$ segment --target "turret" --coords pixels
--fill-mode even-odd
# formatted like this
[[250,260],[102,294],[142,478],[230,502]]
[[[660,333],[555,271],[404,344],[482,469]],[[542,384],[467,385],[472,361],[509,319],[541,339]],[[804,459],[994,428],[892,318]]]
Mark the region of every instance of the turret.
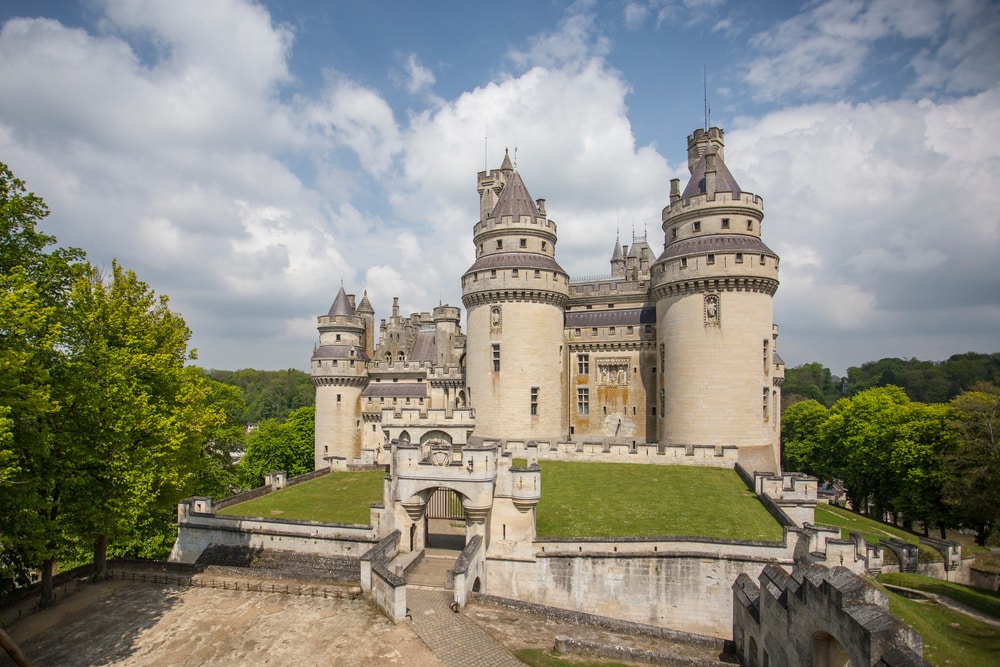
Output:
[[690,179],[682,193],[677,180],[671,181],[670,202],[663,210],[664,251],[652,267],[653,295],[657,312],[658,395],[657,400],[660,442],[673,445],[735,445],[746,469],[779,472],[780,390],[783,369],[774,353],[772,298],[778,286],[778,256],[761,241],[762,198],[742,190],[724,162],[722,129],[697,130],[688,139]]
[[341,287],[328,313],[318,317],[319,344],[314,347],[311,363],[311,373],[316,392],[315,409],[315,447],[314,462],[315,470],[328,467],[332,458],[352,459],[360,455],[361,442],[360,421],[360,395],[367,382],[367,354],[364,343],[366,324],[364,317],[357,314],[349,296]]
[[481,202],[481,220],[473,227],[477,261],[462,275],[463,302],[468,310],[466,356],[469,401],[476,410],[476,435],[489,438],[555,439],[566,436],[566,419],[562,405],[561,362],[564,310],[569,291],[568,276],[555,260],[556,224],[547,218],[544,199],[533,200],[507,155],[500,169],[478,173],[478,186]]

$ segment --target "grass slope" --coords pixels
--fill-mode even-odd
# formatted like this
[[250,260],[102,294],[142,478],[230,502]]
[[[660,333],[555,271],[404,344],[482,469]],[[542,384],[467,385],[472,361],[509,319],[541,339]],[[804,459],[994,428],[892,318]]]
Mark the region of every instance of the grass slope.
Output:
[[[918,557],[920,561],[929,562],[942,560],[941,554],[929,546],[920,544],[918,535],[901,528],[869,518],[837,506],[821,504],[816,507],[814,523],[841,528],[841,534],[844,539],[849,538],[849,532],[856,532],[860,534],[871,544],[878,544],[882,539],[893,538],[918,546]],[[891,553],[886,549],[886,557],[895,560]]]
[[982,667],[988,665],[997,665],[1000,654],[1000,629],[984,623],[932,601],[917,601],[889,592],[890,611],[895,616],[909,625],[922,636],[924,644],[923,658],[933,665],[947,665],[953,667]]
[[539,537],[618,537],[693,536],[732,539],[779,541],[783,538],[783,530],[733,470],[727,469],[639,464],[539,461],[542,472],[542,494],[537,510],[537,531]]
[[901,586],[948,597],[1000,620],[1000,593],[970,586],[945,581],[922,575],[910,573],[881,573],[877,579],[881,582]]
[[368,524],[370,519],[370,504],[382,502],[384,471],[335,472],[250,501],[224,508],[218,514],[275,518],[310,520],[325,522]]

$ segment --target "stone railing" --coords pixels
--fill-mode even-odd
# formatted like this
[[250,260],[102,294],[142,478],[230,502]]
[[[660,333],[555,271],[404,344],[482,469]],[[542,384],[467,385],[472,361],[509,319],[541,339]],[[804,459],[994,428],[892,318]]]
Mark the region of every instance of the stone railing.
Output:
[[485,561],[485,550],[482,546],[482,536],[477,534],[471,538],[456,561],[452,571],[454,579],[454,600],[460,607],[464,607],[468,593],[479,589],[475,582],[481,582],[484,577]]
[[395,624],[406,618],[406,580],[392,572],[389,565],[398,552],[398,545],[401,535],[400,531],[396,530],[384,538],[361,557],[361,586],[363,591],[371,595],[374,602]]

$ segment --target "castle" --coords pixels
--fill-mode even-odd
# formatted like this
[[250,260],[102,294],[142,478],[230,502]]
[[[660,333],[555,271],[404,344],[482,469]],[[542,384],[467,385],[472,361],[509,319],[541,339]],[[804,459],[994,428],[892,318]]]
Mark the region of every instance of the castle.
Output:
[[[708,447],[731,454],[748,470],[779,472],[780,387],[785,367],[775,348],[777,329],[772,320],[772,299],[778,285],[778,256],[762,242],[763,199],[742,190],[724,162],[724,132],[714,127],[688,136],[689,181],[682,192],[679,179],[673,179],[662,217],[665,250],[657,257],[644,237],[624,246],[615,240],[609,276],[580,279],[570,277],[556,261],[557,225],[547,217],[544,199],[533,200],[508,154],[499,168],[477,174],[481,217],[474,227],[475,261],[462,276],[463,303],[467,311],[467,333],[462,333],[459,308],[445,305],[403,318],[396,299],[390,319],[381,321],[376,345],[374,310],[365,293],[360,304],[341,287],[328,313],[318,318],[319,341],[310,363],[316,391],[315,469],[366,457],[388,464],[388,443],[400,436],[407,441],[416,429],[426,437],[461,446],[475,440],[592,443],[608,446]],[[386,408],[415,410],[417,423],[386,425],[381,417]]]
[[[375,312],[366,293],[359,303],[341,287],[328,313],[318,318],[319,342],[312,354],[312,375],[316,389],[315,472],[290,480],[280,471],[268,474],[264,487],[218,502],[220,508],[337,470],[384,466],[382,503],[371,505],[369,524],[332,524],[267,517],[216,516],[212,498],[191,498],[178,505],[178,537],[170,560],[196,563],[209,546],[282,551],[350,559],[359,565],[361,590],[395,623],[408,620],[407,585],[450,589],[454,612],[473,594],[495,596],[505,604],[597,619],[638,629],[686,633],[698,641],[731,637],[745,664],[859,664],[922,665],[920,637],[887,614],[887,599],[850,574],[918,568],[915,545],[886,541],[900,565],[886,566],[882,549],[855,533],[845,540],[839,528],[815,525],[817,479],[780,470],[780,389],[785,367],[777,352],[771,302],[778,285],[778,257],[761,241],[762,199],[741,189],[724,163],[724,134],[716,127],[688,136],[689,181],[683,191],[673,178],[662,216],[665,249],[657,257],[645,238],[613,246],[610,275],[573,280],[556,261],[557,228],[541,199],[533,200],[507,155],[499,168],[477,174],[481,218],[474,226],[475,261],[461,277],[468,330],[462,333],[460,308],[445,305],[403,318],[396,300],[375,341]],[[678,537],[538,537],[535,512],[542,495],[541,459],[711,466],[734,469],[783,529],[781,541]],[[956,544],[935,541],[945,561],[926,566],[940,575],[965,572]],[[441,523],[464,532],[442,557]]]

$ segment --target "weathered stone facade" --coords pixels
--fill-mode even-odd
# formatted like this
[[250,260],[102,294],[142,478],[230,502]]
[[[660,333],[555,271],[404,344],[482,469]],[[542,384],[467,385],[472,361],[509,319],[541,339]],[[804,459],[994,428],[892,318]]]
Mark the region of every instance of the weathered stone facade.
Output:
[[[688,136],[690,180],[682,193],[678,179],[671,182],[668,203],[662,211],[664,250],[658,257],[644,236],[628,245],[615,241],[608,275],[572,279],[556,262],[557,224],[547,217],[545,199],[533,199],[507,155],[499,168],[477,174],[481,218],[474,226],[475,261],[461,277],[468,335],[462,334],[459,308],[447,306],[401,318],[397,302],[389,319],[381,321],[378,343],[374,341],[374,312],[366,295],[358,307],[342,288],[328,314],[319,318],[320,343],[313,354],[313,375],[317,390],[316,468],[361,457],[362,450],[373,451],[375,460],[388,464],[388,444],[394,436],[383,424],[383,410],[417,410],[422,421],[429,410],[441,411],[440,430],[448,442],[466,442],[470,436],[468,414],[451,423],[454,410],[472,409],[472,435],[485,440],[536,442],[550,450],[563,442],[636,450],[654,443],[663,451],[697,448],[731,452],[748,470],[779,472],[780,386],[785,368],[775,349],[778,328],[772,322],[772,298],[778,285],[778,257],[761,242],[762,198],[742,191],[723,161],[724,133],[715,127]],[[679,456],[677,463],[704,464],[709,459]]]

